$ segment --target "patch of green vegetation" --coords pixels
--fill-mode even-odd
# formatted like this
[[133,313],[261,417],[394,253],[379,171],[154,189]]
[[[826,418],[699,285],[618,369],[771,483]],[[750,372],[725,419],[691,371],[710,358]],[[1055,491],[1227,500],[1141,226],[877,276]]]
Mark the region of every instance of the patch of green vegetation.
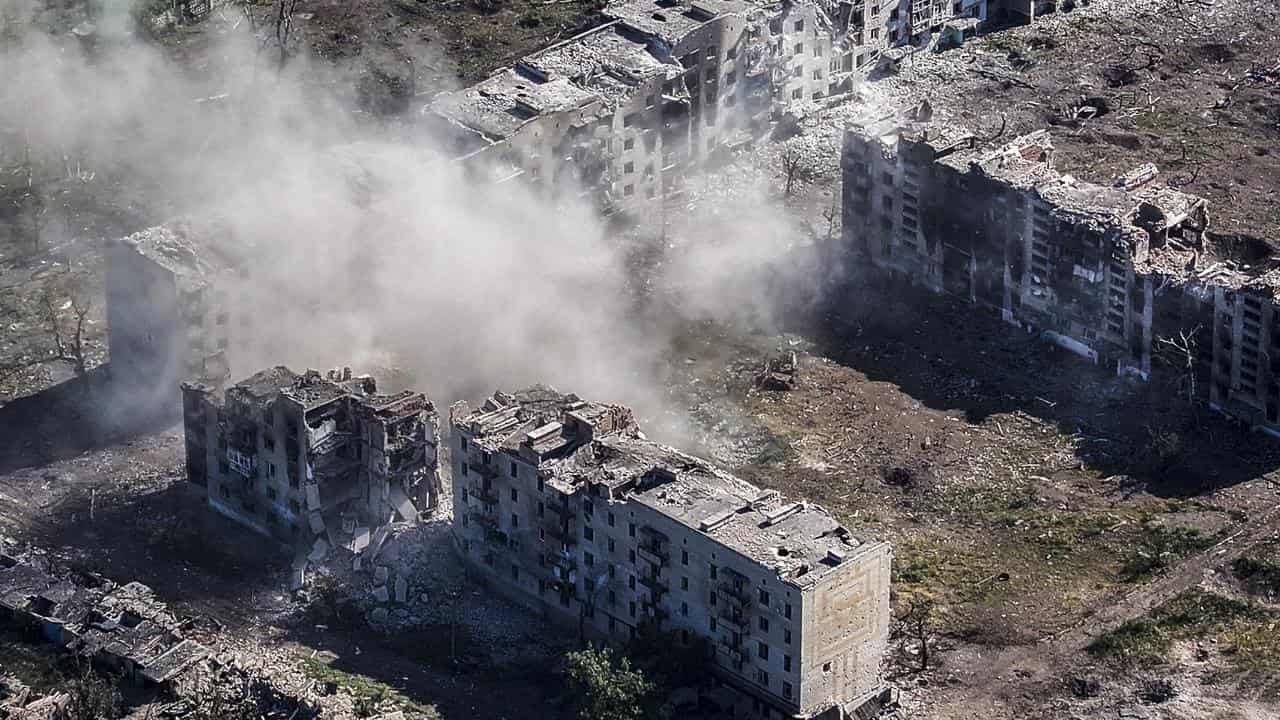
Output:
[[1232,564],[1232,572],[1235,577],[1240,580],[1249,592],[1272,598],[1280,597],[1280,563],[1264,558],[1248,555],[1237,558]]
[[1170,111],[1152,111],[1137,116],[1134,121],[1138,128],[1150,131],[1168,131],[1175,130],[1183,126],[1186,121],[1185,116],[1179,113]]
[[349,692],[354,698],[353,703],[356,717],[370,717],[388,708],[397,709],[422,720],[438,720],[440,715],[434,706],[418,703],[391,687],[366,676],[349,673],[338,669],[317,658],[301,657],[300,662],[303,674],[320,683],[331,683]]
[[784,463],[794,458],[796,453],[789,441],[778,435],[770,433],[768,438],[754,459],[752,464],[763,466]]
[[1172,646],[1172,637],[1157,624],[1145,619],[1126,622],[1113,630],[1099,637],[1087,647],[1087,652],[1094,657],[1122,659],[1139,664],[1149,664],[1163,661]]
[[1280,665],[1280,618],[1273,616],[1269,622],[1243,623],[1235,625],[1225,631],[1221,637],[1233,664],[1238,668],[1244,670],[1258,670],[1274,673]]
[[995,583],[978,584],[983,580],[999,573],[999,560],[987,552],[974,552],[971,548],[930,540],[914,539],[900,543],[895,550],[895,558],[891,573],[895,592],[904,597],[924,596],[935,598],[944,604],[958,603],[970,600],[993,587]]
[[1280,615],[1259,606],[1200,589],[1193,589],[1179,595],[1153,610],[1148,617],[1128,622],[1096,639],[1086,650],[1095,657],[1115,659],[1142,665],[1158,664],[1167,660],[1174,641],[1213,638],[1224,644],[1224,652],[1236,667],[1243,669],[1275,667],[1280,658]]
[[1265,619],[1268,615],[1267,611],[1252,605],[1219,594],[1198,589],[1191,589],[1177,596],[1154,610],[1150,615],[1159,625],[1179,638],[1201,637],[1215,630],[1223,628],[1239,620],[1254,621]]
[[1121,579],[1127,582],[1141,582],[1166,569],[1182,559],[1208,548],[1216,542],[1216,536],[1208,535],[1193,527],[1173,527],[1149,521],[1143,523],[1142,529],[1121,569]]

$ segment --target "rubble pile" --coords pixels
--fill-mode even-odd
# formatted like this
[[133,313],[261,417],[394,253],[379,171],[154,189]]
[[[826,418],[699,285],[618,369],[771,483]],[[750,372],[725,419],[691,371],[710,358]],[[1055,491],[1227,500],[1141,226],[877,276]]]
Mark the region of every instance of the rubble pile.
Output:
[[[137,582],[120,585],[95,575],[66,572],[35,551],[22,554],[0,554],[0,621],[29,629],[35,636],[67,653],[106,668],[138,686],[156,690],[164,706],[163,716],[180,717],[202,708],[250,708],[257,718],[355,718],[351,695],[323,692],[291,662],[278,662],[274,654],[246,651],[241,639],[214,632],[202,632],[199,642],[189,635],[196,633],[197,619],[175,617],[147,586]],[[64,692],[40,697],[14,679],[5,679],[0,691],[0,718],[61,719],[70,697]]]
[[52,720],[63,717],[71,698],[68,694],[58,692],[42,695],[14,678],[5,678],[0,681],[0,717],[9,720]]
[[782,391],[792,390],[796,387],[798,368],[798,359],[795,351],[784,351],[777,354],[767,360],[763,369],[757,375],[755,379],[756,387],[763,390]]

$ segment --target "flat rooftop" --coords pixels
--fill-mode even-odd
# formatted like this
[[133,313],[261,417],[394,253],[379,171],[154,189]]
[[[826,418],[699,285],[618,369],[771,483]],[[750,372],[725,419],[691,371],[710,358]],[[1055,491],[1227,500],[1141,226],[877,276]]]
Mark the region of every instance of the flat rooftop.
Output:
[[636,85],[655,76],[671,79],[683,72],[683,68],[673,60],[663,60],[656,56],[646,38],[618,22],[614,21],[524,58],[519,64],[546,75],[550,79],[568,79],[580,87],[595,94],[611,107],[630,97]]
[[661,40],[673,47],[689,34],[715,18],[736,13],[744,14],[759,7],[753,3],[736,0],[694,0],[690,1],[648,0],[624,0],[608,4],[603,12],[605,16],[619,20],[628,27]]
[[790,502],[771,491],[765,491],[701,459],[645,438],[621,406],[587,402],[542,385],[514,393],[497,393],[473,413],[464,407],[457,410],[453,421],[490,452],[510,452],[528,458],[529,449],[535,449],[540,477],[555,490],[568,494],[592,485],[607,485],[615,494],[646,506],[695,532],[700,532],[758,564],[771,568],[780,580],[803,586],[817,581],[855,555],[877,544],[857,541],[825,508],[802,502]]
[[585,107],[598,100],[594,94],[578,87],[565,78],[544,81],[513,68],[504,70],[471,87],[438,96],[430,105],[431,111],[462,126],[478,132],[493,141],[506,139],[535,118]]

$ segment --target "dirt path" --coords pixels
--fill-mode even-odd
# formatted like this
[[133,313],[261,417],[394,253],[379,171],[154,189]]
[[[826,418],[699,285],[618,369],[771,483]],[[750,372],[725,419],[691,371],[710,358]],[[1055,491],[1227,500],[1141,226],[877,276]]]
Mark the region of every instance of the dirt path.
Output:
[[964,717],[964,709],[988,708],[992,697],[1018,697],[1024,685],[1048,681],[1099,636],[1146,614],[1159,605],[1200,584],[1211,569],[1228,564],[1261,542],[1280,535],[1280,503],[1265,514],[1206,550],[1187,559],[1159,578],[1099,607],[1076,626],[1049,637],[1035,645],[1006,648],[992,655],[975,668],[972,682],[956,689],[948,700],[946,717],[956,719]]

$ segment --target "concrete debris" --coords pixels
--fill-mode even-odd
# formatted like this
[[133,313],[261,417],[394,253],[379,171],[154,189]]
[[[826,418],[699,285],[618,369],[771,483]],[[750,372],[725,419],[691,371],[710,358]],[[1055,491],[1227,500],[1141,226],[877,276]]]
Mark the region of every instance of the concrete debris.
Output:
[[797,354],[793,351],[786,351],[766,360],[765,367],[755,376],[755,383],[756,387],[763,390],[778,391],[786,391],[794,389],[797,381],[798,365]]
[[317,538],[314,543],[311,551],[307,557],[308,561],[314,563],[318,563],[322,562],[328,557],[329,549],[328,543],[322,538]]
[[[17,556],[0,554],[0,619],[33,628],[43,640],[95,666],[113,668],[125,681],[146,687],[158,688],[180,699],[198,696],[208,702],[213,694],[226,693],[228,697],[254,698],[262,718],[317,718],[318,712],[303,695],[284,689],[271,679],[243,668],[235,659],[185,635],[190,622],[180,621],[148,586],[135,582],[121,585],[95,575],[66,572],[38,555]],[[59,718],[67,697],[57,693],[32,701],[30,692],[20,692],[0,704],[0,715],[18,718]]]

